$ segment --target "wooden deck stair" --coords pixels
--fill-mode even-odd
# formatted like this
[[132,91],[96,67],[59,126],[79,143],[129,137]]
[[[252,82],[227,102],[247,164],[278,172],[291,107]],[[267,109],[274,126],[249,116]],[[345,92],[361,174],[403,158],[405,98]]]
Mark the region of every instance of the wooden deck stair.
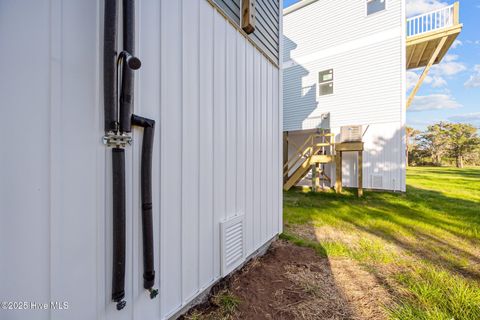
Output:
[[[301,179],[305,177],[312,167],[317,164],[325,164],[334,162],[333,150],[334,144],[334,134],[328,133],[317,133],[309,136],[297,150],[288,160],[284,165],[284,190],[288,190],[297,184]],[[330,179],[327,176],[326,179]]]

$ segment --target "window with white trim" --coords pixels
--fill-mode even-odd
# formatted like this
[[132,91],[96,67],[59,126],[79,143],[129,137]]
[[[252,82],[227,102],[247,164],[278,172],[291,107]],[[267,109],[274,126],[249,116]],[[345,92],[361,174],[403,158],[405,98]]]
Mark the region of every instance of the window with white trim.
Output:
[[333,69],[330,69],[319,72],[319,95],[321,96],[333,94]]
[[366,0],[367,2],[367,16],[384,10],[386,9],[386,1],[388,0]]

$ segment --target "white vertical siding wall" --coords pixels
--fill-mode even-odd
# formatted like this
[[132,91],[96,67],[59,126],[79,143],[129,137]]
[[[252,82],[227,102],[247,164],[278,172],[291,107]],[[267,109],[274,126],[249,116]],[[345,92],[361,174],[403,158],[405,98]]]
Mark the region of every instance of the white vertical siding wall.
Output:
[[111,302],[111,152],[100,143],[103,134],[102,57],[103,1],[79,1],[39,0],[26,2],[8,1],[0,5],[0,38],[10,59],[0,61],[2,112],[9,120],[1,126],[1,135],[8,138],[4,142],[0,159],[0,279],[2,300],[47,302],[54,300],[70,302],[68,311],[47,311],[2,312],[1,319],[127,319],[168,318],[220,278],[219,222],[237,214],[245,214],[247,254],[253,253],[281,230],[280,138],[281,134],[280,71],[205,0],[160,1],[148,0],[137,1],[137,52],[143,67],[137,72],[135,113],[157,120],[153,161],[155,262],[160,296],[150,301],[143,288],[143,278],[139,183],[140,169],[141,131],[133,131],[134,145],[127,149],[127,223],[126,308],[119,313]]
[[[367,148],[375,149],[375,156],[369,157],[369,151],[364,156],[364,178],[370,177],[370,170],[379,170],[384,177],[384,189],[395,190],[405,190],[405,180],[404,128],[405,120],[405,29],[404,0],[387,0],[387,10],[366,17],[366,0],[345,1],[319,0],[284,16],[284,30],[283,79],[284,89],[283,93],[284,105],[283,130],[290,131],[314,129],[319,127],[330,128],[338,133],[341,126],[356,125],[370,126],[364,138]],[[318,96],[318,72],[333,68],[334,78],[334,93],[330,95]],[[356,181],[354,170],[344,168],[346,186]],[[353,168],[346,156],[346,167]],[[329,115],[328,120],[322,120],[323,115]],[[382,140],[380,149],[377,140]],[[369,182],[365,181],[365,186],[369,186]]]
[[[99,23],[100,5],[95,1],[73,1],[39,0],[35,1],[2,1],[0,5],[0,38],[2,49],[9,58],[0,60],[0,94],[2,101],[0,108],[5,121],[0,128],[0,135],[5,137],[0,153],[0,295],[2,301],[28,301],[45,304],[51,301],[69,301],[72,316],[66,316],[65,311],[54,312],[50,310],[0,310],[0,319],[93,319],[105,310],[107,275],[103,275],[104,255],[97,251],[99,247],[106,250],[105,238],[109,236],[104,214],[110,202],[105,189],[109,181],[105,177],[106,150],[101,144],[102,123],[99,90],[101,83],[99,69]],[[126,279],[131,287],[131,278]],[[103,229],[101,235],[96,231]]]
[[[399,191],[405,191],[405,179],[404,174],[405,168],[402,163],[405,153],[405,149],[403,145],[403,132],[401,122],[370,125],[366,131],[364,137],[363,168],[363,188]],[[358,187],[357,168],[357,157],[356,153],[344,153],[343,162],[343,185],[349,187]],[[335,182],[335,171],[332,165],[329,173],[332,178],[332,187]],[[382,184],[377,186],[374,182],[374,176],[382,176]],[[340,128],[338,126],[331,131],[337,134],[340,134]]]

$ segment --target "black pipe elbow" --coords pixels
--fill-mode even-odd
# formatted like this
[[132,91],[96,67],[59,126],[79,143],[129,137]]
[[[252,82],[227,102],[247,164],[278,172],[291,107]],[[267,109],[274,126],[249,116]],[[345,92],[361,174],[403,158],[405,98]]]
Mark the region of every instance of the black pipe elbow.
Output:
[[155,120],[146,118],[133,114],[131,118],[132,123],[133,125],[145,128],[155,128]]
[[126,58],[126,63],[130,69],[134,70],[138,70],[141,66],[141,60],[138,58],[134,56],[130,55],[129,54]]
[[132,70],[138,70],[141,66],[141,60],[137,57],[134,56],[127,51],[123,50],[119,55],[117,64],[119,64],[123,61],[124,62],[126,66]]
[[131,115],[133,114],[134,104],[134,71],[139,69],[141,66],[141,60],[124,50],[120,54],[117,63],[118,67],[122,66],[122,74],[120,98],[120,106],[119,110],[120,114],[120,131],[125,132],[131,132]]

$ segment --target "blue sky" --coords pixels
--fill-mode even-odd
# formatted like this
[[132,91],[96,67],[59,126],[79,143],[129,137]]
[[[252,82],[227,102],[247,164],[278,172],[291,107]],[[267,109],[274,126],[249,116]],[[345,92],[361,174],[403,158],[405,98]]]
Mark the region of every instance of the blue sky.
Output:
[[[439,65],[432,67],[429,75],[417,94],[416,99],[407,113],[407,125],[423,130],[427,125],[440,121],[463,122],[471,123],[480,128],[480,0],[462,0],[460,4],[460,19],[464,26],[462,31],[454,45]],[[407,0],[407,16],[424,13],[455,2],[454,0]],[[411,89],[422,70],[408,70],[407,75],[407,86]],[[298,1],[299,0],[284,0],[284,8]]]

